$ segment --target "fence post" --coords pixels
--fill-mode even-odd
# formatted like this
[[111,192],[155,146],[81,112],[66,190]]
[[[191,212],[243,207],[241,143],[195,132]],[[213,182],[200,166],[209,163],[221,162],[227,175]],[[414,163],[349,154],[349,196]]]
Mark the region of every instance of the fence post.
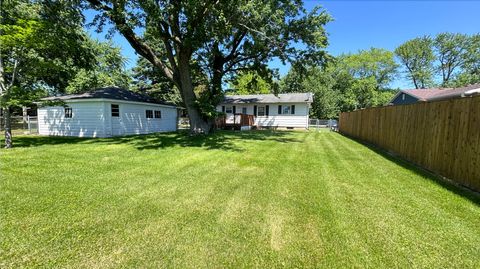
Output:
[[26,106],[22,106],[22,123],[23,127],[21,128],[25,129],[26,127],[26,126],[28,119],[27,109],[29,109]]
[[31,134],[31,124],[30,117],[31,116],[27,115],[27,121],[28,129],[28,133]]

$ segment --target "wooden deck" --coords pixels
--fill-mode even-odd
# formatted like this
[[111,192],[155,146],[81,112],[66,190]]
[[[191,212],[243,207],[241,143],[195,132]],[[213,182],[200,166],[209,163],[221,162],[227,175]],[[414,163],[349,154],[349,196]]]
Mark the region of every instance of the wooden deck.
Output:
[[254,116],[252,115],[237,113],[236,113],[232,115],[227,115],[219,117],[216,120],[215,125],[217,129],[230,129],[239,130],[244,126],[254,126],[254,121],[255,123]]

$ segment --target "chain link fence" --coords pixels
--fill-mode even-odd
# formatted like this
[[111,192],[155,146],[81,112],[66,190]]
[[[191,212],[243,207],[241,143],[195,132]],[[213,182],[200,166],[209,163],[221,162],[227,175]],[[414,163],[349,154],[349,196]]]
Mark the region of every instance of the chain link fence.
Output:
[[[33,135],[38,134],[38,117],[36,116],[28,116],[28,115],[24,117],[22,116],[11,116],[11,123],[12,135]],[[4,117],[0,117],[0,130],[3,134],[4,130],[5,125],[4,127],[5,122]]]
[[337,120],[331,119],[309,119],[309,129],[314,129],[318,130],[321,128],[327,128],[331,130],[336,131],[338,130],[338,124]]

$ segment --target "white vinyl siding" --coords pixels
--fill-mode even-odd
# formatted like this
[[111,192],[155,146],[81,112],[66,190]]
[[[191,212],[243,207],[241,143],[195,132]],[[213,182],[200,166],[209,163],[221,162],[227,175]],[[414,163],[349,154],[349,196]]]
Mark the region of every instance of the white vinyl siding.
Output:
[[39,130],[39,134],[43,135],[64,136],[91,137],[102,137],[106,136],[104,130],[104,107],[102,103],[98,102],[81,102],[76,103],[67,103],[68,107],[72,109],[72,118],[65,118],[65,108],[61,106],[49,107],[42,107],[38,109]]
[[[68,106],[72,108],[72,118],[65,118],[65,112],[64,107],[42,107],[38,109],[39,129],[39,134],[44,135],[73,136],[82,137],[106,137],[133,134],[144,134],[158,132],[175,131],[177,124],[177,109],[173,107],[144,103],[136,103],[108,100],[100,100],[98,101],[86,101],[66,102]],[[146,110],[161,111],[161,118],[146,118]],[[119,117],[112,117],[111,104],[119,105]]]
[[[146,104],[142,104],[120,103],[120,117],[116,118],[119,122],[115,123],[115,118],[112,119],[112,135],[144,134],[156,132],[161,132],[176,131],[177,111],[175,107],[163,107],[152,104],[153,105]],[[161,111],[161,118],[146,118],[146,110],[156,111]]]

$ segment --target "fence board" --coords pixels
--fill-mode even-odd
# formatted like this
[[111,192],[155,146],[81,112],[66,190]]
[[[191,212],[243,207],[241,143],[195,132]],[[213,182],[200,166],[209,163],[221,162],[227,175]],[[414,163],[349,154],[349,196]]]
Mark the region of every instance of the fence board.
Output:
[[379,146],[427,169],[456,181],[461,184],[475,190],[480,191],[480,96],[428,102],[406,105],[372,108],[359,110],[352,112],[340,113],[339,131],[345,134]]

